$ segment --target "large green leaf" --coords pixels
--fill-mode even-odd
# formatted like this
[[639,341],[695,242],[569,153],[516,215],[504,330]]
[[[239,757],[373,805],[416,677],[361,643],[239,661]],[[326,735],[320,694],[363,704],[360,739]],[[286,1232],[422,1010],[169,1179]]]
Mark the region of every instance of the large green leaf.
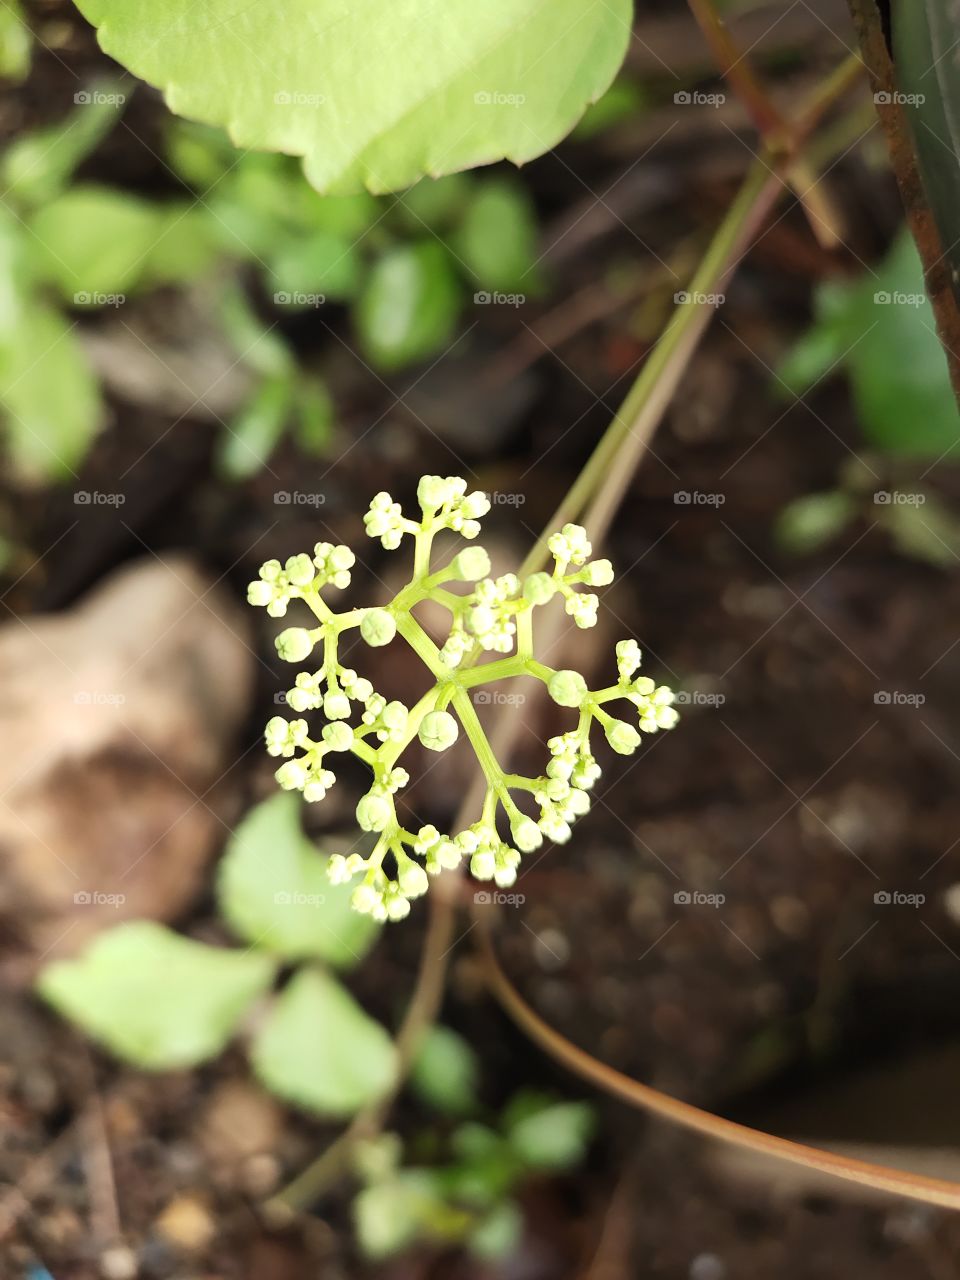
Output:
[[326,1116],[345,1118],[384,1094],[394,1081],[397,1063],[395,1047],[384,1028],[368,1016],[336,979],[319,970],[302,969],[290,980],[255,1038],[251,1056],[256,1073],[269,1089],[286,1100]]
[[255,807],[234,831],[219,867],[217,890],[220,910],[231,927],[247,941],[290,960],[318,957],[340,967],[350,967],[362,959],[380,930],[376,922],[351,909],[352,886],[331,884],[326,874],[327,860],[303,833],[300,823],[299,795],[280,791]]
[[215,948],[185,938],[156,923],[138,920],[100,934],[79,958],[52,963],[41,973],[37,990],[56,1009],[119,1056],[143,1068],[163,1070],[190,1067],[216,1055],[224,1048],[250,1004],[269,987],[274,975],[274,961],[259,952]]
[[627,0],[453,0],[426,9],[421,0],[285,0],[275,5],[252,5],[243,0],[158,0],[138,5],[126,0],[78,0],[79,9],[98,28],[101,47],[131,71],[163,89],[170,107],[180,115],[227,127],[236,145],[304,155],[307,175],[321,191],[394,190],[411,185],[423,174],[437,175],[505,158],[521,163],[555,146],[610,83],[626,52],[632,9]]

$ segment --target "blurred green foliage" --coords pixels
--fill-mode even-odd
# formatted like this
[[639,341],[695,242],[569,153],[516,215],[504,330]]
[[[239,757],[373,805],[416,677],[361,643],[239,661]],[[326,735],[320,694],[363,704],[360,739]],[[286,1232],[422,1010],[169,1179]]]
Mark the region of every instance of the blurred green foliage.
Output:
[[526,1091],[515,1094],[497,1117],[480,1119],[483,1109],[474,1090],[480,1066],[470,1046],[449,1028],[437,1026],[423,1044],[412,1084],[443,1113],[450,1114],[450,1071],[462,1082],[468,1078],[475,1083],[458,1097],[454,1113],[464,1116],[446,1136],[423,1129],[409,1145],[418,1149],[415,1162],[405,1163],[399,1137],[389,1133],[358,1148],[355,1169],[364,1186],[354,1200],[354,1220],[359,1244],[370,1258],[381,1259],[419,1242],[462,1246],[484,1260],[501,1257],[517,1246],[523,1218],[514,1196],[525,1180],[536,1174],[558,1174],[582,1162],[593,1130],[594,1113],[586,1103],[558,1101],[548,1096]]
[[954,461],[960,441],[960,418],[914,241],[904,228],[879,266],[853,282],[826,282],[815,292],[815,322],[788,356],[779,373],[788,391],[801,396],[827,376],[844,372],[849,379],[860,428],[871,454],[852,459],[841,469],[837,488],[798,497],[782,510],[774,532],[779,543],[790,554],[809,554],[829,544],[860,515],[883,527],[899,553],[946,569],[960,561],[960,522],[938,496],[920,482],[933,464]]
[[938,460],[951,456],[960,444],[960,419],[930,304],[926,296],[921,265],[912,239],[904,229],[878,268],[852,283],[826,282],[815,293],[815,323],[787,358],[779,373],[789,391],[800,396],[827,375],[843,370],[849,378],[860,425],[867,442],[877,449],[905,458]]
[[334,303],[348,306],[362,357],[386,373],[437,355],[452,341],[470,299],[495,300],[498,291],[529,294],[537,290],[535,213],[521,183],[503,178],[462,175],[422,182],[400,197],[318,196],[294,160],[282,155],[238,152],[221,131],[171,119],[168,134],[169,171],[183,183],[183,192],[160,201],[90,181],[75,182],[72,175],[116,123],[125,100],[112,83],[77,93],[75,109],[65,120],[19,138],[0,158],[0,177],[7,191],[0,208],[0,373],[9,452],[21,478],[29,482],[59,480],[75,472],[105,417],[101,391],[80,343],[81,317],[116,307],[155,288],[203,284],[239,362],[252,377],[253,390],[218,442],[220,474],[235,480],[256,474],[288,431],[306,453],[324,454],[330,445],[335,409],[322,379],[304,369],[283,333]]

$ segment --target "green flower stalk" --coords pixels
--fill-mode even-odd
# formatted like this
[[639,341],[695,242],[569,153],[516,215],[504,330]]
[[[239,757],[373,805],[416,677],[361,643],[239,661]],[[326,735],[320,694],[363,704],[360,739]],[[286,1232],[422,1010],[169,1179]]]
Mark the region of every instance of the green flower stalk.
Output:
[[[548,540],[555,568],[520,579],[513,573],[492,579],[489,555],[479,545],[463,548],[441,568],[433,569],[435,538],[446,531],[474,540],[490,501],[457,477],[424,476],[417,487],[421,519],[410,520],[387,492],[376,494],[364,519],[367,534],[394,551],[407,536],[413,540],[414,564],[411,578],[388,604],[336,613],[323,594],[348,587],[355,556],[349,548],[322,542],[307,554],[265,563],[248,590],[248,602],[283,618],[291,601],[301,601],[313,614],[316,626],[286,628],[275,640],[281,658],[299,664],[316,652],[322,656],[318,670],[298,674],[286,702],[297,715],[321,710],[326,722],[314,737],[305,718],[272,717],[265,731],[267,753],[284,759],[275,775],[282,788],[302,791],[308,801],[321,801],[336,781],[333,756],[351,752],[372,769],[372,784],[355,809],[359,827],[377,837],[368,855],[333,856],[328,871],[335,883],[359,879],[352,898],[354,907],[381,920],[400,920],[410,912],[410,900],[428,891],[429,878],[468,859],[471,875],[506,888],[515,883],[522,854],[536,850],[546,840],[568,841],[574,821],[590,809],[590,792],[601,772],[591,750],[591,733],[598,724],[614,752],[632,754],[644,734],[672,728],[678,720],[672,690],[638,674],[642,653],[633,638],[616,644],[617,683],[592,692],[578,671],[554,669],[535,659],[533,615],[557,597],[578,628],[596,624],[599,598],[583,588],[609,586],[614,574],[609,560],[591,560],[592,548],[583,527],[568,523]],[[471,700],[471,692],[484,684],[525,676],[541,680],[555,703],[578,712],[576,727],[548,741],[550,755],[543,776],[531,778],[502,770]],[[395,796],[410,780],[398,762],[415,738],[431,751],[442,752],[457,742],[461,729],[471,744],[487,786],[478,821],[454,835],[430,825],[407,831],[397,816]],[[425,664],[435,683],[413,707],[385,699],[366,678],[339,663],[340,636],[354,628],[371,648],[387,647],[400,637]],[[411,611],[429,598],[450,612],[450,629],[443,646],[436,646]],[[611,716],[605,705],[617,701],[630,705],[637,724]],[[501,836],[501,816],[510,839]],[[450,590],[458,582],[469,590]]]

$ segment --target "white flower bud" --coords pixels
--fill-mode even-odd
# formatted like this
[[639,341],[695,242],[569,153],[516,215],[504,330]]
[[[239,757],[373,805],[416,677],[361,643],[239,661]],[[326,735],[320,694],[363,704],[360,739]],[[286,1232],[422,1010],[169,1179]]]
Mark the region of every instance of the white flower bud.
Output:
[[273,598],[273,588],[270,582],[258,580],[249,584],[247,590],[247,602],[251,605],[259,607],[266,607]]
[[453,560],[450,567],[452,574],[456,580],[468,582],[475,582],[486,577],[491,572],[491,565],[489,556],[485,549],[479,546],[463,549]]
[[351,903],[354,909],[363,914],[373,914],[376,908],[382,905],[382,894],[371,885],[361,883],[353,892],[351,896]]
[[308,586],[313,582],[315,575],[314,566],[310,556],[302,553],[289,558],[285,563],[284,572],[289,581],[296,586],[301,587]]
[[423,475],[418,483],[417,494],[418,503],[425,514],[431,513],[442,506],[454,496],[451,492],[449,482],[444,478],[433,475]]
[[621,721],[615,721],[605,726],[604,730],[607,741],[614,751],[620,754],[627,755],[632,754],[640,744],[641,740],[639,733],[628,723]]
[[380,608],[372,608],[365,612],[361,621],[360,630],[363,640],[372,647],[381,647],[391,643],[396,633],[396,623],[393,617],[387,610]]
[[583,571],[582,580],[587,586],[600,587],[610,585],[614,579],[613,565],[609,559],[601,559],[588,564]]
[[300,759],[288,761],[277,769],[275,777],[281,788],[285,790],[299,790],[303,788],[309,779],[309,771]]
[[552,598],[556,590],[556,583],[550,574],[543,572],[531,574],[525,581],[523,589],[524,598],[534,605],[544,605]]
[[459,728],[456,720],[451,714],[445,711],[434,711],[426,715],[420,725],[418,732],[418,736],[421,742],[427,749],[437,752],[441,752],[447,749],[456,742],[459,732]]
[[524,816],[511,824],[511,832],[517,848],[523,852],[530,852],[540,847],[543,839],[542,834],[537,824],[528,817]]
[[341,720],[329,723],[322,729],[322,737],[332,751],[344,752],[350,749],[354,741],[354,730]]
[[293,663],[301,662],[307,658],[314,649],[314,641],[309,631],[300,627],[292,627],[284,630],[275,639],[276,650],[282,660]]
[[489,880],[494,876],[496,869],[495,854],[488,848],[482,848],[471,857],[470,868],[471,873],[477,880]]
[[357,821],[362,830],[370,832],[381,832],[393,818],[393,804],[384,796],[371,792],[362,797],[358,803],[356,810]]
[[577,672],[569,669],[555,672],[548,684],[548,692],[550,696],[558,705],[576,708],[580,707],[588,691],[585,679]]
[[429,887],[429,882],[427,874],[421,866],[411,860],[407,859],[399,864],[397,881],[401,892],[406,898],[412,898],[420,896],[426,893]]
[[331,691],[326,694],[323,701],[323,712],[329,720],[342,720],[348,718],[351,714],[349,698],[343,693],[338,691]]

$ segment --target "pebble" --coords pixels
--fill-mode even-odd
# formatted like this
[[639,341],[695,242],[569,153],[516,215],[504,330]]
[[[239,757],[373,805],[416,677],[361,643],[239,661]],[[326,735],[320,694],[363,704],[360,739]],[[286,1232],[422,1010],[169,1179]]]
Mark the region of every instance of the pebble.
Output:
[[689,1280],[724,1280],[727,1275],[727,1266],[720,1257],[711,1253],[701,1253],[691,1261],[689,1272]]
[[101,1254],[99,1262],[101,1275],[104,1280],[133,1280],[137,1275],[138,1269],[136,1255],[128,1246],[118,1245],[107,1249]]
[[281,1173],[281,1163],[271,1154],[259,1154],[247,1158],[242,1164],[240,1181],[243,1189],[253,1199],[261,1199],[272,1193],[279,1184]]
[[207,1206],[194,1196],[183,1195],[172,1199],[154,1225],[158,1234],[186,1253],[201,1253],[210,1243],[216,1232],[216,1224]]

